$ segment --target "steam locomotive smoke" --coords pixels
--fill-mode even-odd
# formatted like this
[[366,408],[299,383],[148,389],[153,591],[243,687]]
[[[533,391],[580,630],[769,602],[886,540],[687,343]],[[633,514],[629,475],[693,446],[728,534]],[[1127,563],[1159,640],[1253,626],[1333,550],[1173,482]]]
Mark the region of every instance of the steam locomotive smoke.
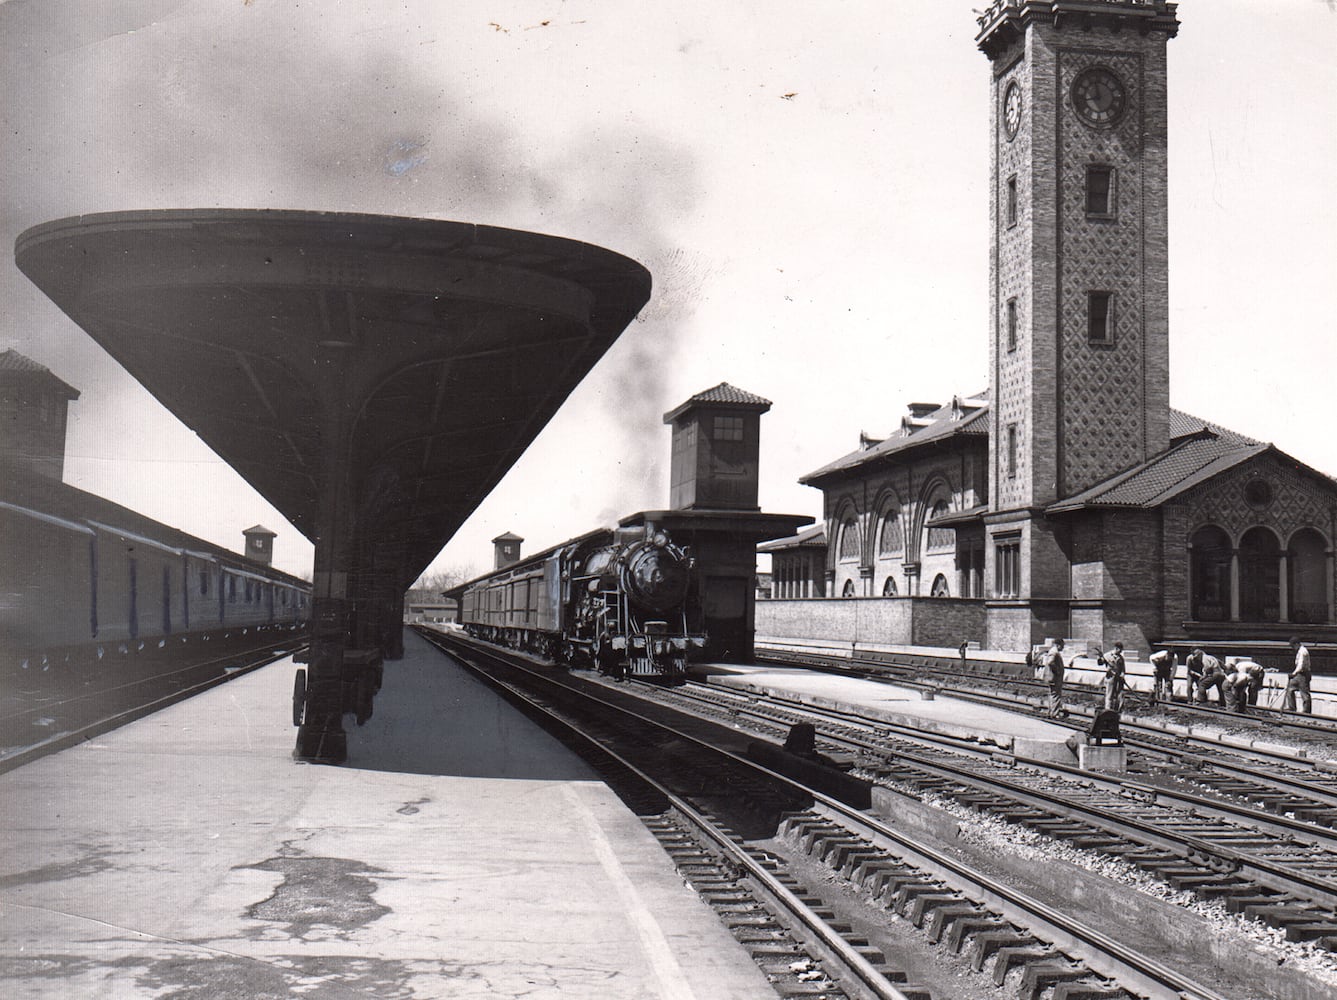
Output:
[[[609,118],[600,96],[584,90],[569,64],[571,39],[556,48],[542,31],[503,33],[424,1],[329,15],[316,4],[185,4],[172,0],[108,6],[95,0],[53,0],[51,4],[0,3],[0,32],[39,39],[0,72],[11,99],[0,112],[8,141],[0,145],[0,175],[11,180],[0,221],[7,242],[29,225],[73,214],[139,208],[198,206],[319,209],[427,216],[541,231],[600,244],[640,260],[655,274],[655,300],[594,373],[612,429],[609,452],[649,457],[664,453],[661,415],[671,404],[661,378],[675,363],[676,327],[691,309],[703,279],[703,265],[675,247],[671,220],[688,216],[700,194],[695,160],[631,112]],[[125,379],[103,379],[97,366],[107,364],[66,326],[52,342],[48,313],[12,269],[0,275],[0,295],[18,307],[11,319],[15,346],[41,359],[62,358],[60,376],[86,389],[84,409],[110,405],[99,393],[127,391]],[[608,502],[621,511],[663,502],[657,460],[630,458]],[[547,105],[562,116],[556,125],[531,112],[546,88],[565,86],[571,91]]]

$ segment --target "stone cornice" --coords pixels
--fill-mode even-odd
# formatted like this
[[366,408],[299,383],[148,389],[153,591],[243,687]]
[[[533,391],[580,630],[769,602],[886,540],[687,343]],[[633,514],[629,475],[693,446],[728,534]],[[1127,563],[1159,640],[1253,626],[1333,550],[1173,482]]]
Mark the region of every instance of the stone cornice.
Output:
[[1174,38],[1180,25],[1176,15],[1177,4],[1166,0],[994,0],[977,19],[979,31],[975,39],[978,46],[991,60],[1010,47],[1032,23],[1050,24],[1057,28],[1075,27],[1083,30],[1104,27],[1116,32],[1129,28],[1143,34],[1158,31]]

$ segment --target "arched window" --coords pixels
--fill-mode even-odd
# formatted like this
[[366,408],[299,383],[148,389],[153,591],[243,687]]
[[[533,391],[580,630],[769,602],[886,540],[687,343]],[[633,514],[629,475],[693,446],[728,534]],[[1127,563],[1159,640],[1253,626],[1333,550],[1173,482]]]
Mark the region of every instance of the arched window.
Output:
[[842,523],[840,531],[838,553],[838,558],[842,561],[859,558],[859,551],[860,547],[857,526],[852,517]]
[[1239,548],[1240,566],[1240,614],[1242,620],[1271,622],[1280,621],[1280,547],[1276,537],[1268,528],[1256,527],[1249,530],[1241,539]]
[[942,598],[950,596],[948,581],[944,574],[938,574],[934,579],[931,586],[930,596],[934,598]]
[[[955,530],[951,528],[939,527],[928,527],[927,532],[927,546],[929,550],[951,549],[955,542]],[[932,504],[928,519],[930,521],[949,512],[948,502],[944,499],[939,499]]]
[[904,546],[903,535],[899,515],[894,509],[887,511],[882,520],[878,538],[878,555],[892,555],[902,553]]
[[1289,544],[1288,577],[1288,595],[1289,617],[1292,622],[1307,624],[1329,622],[1329,613],[1326,578],[1327,568],[1326,544],[1322,534],[1311,528],[1304,528],[1293,535]]
[[842,590],[842,597],[851,597],[855,596],[855,585],[853,580],[846,580]]
[[1200,621],[1224,621],[1229,619],[1231,604],[1230,580],[1231,540],[1221,528],[1209,525],[1199,529],[1190,539],[1190,572],[1193,602],[1190,614],[1192,619]]
[[897,596],[898,590],[894,576],[888,576],[885,581],[882,590],[882,595],[885,597]]

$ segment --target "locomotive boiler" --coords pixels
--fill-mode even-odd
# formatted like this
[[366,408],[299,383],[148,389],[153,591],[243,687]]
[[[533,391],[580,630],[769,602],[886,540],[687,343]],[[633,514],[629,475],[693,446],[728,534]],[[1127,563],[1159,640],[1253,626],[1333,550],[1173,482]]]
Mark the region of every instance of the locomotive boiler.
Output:
[[681,680],[691,655],[706,646],[692,557],[663,530],[650,525],[591,532],[448,591],[460,600],[461,622],[471,636],[541,655],[569,665],[592,665],[609,674]]

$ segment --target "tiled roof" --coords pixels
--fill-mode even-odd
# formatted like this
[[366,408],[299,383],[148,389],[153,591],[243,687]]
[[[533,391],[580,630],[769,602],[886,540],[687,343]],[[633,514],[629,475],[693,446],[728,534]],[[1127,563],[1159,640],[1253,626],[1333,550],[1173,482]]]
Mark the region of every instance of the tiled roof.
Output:
[[1223,439],[1246,444],[1257,444],[1262,443],[1225,427],[1207,421],[1182,411],[1170,409],[1170,434],[1173,444],[1180,438],[1211,433]]
[[[1055,513],[1093,507],[1154,508],[1208,480],[1263,453],[1283,454],[1273,446],[1177,410],[1171,410],[1171,446],[1164,452],[1089,489],[1050,506],[1047,511]],[[1336,487],[1337,483],[1315,470],[1307,470]],[[1299,468],[1305,467],[1286,456]]]
[[62,389],[72,399],[77,399],[80,393],[55,375],[46,367],[12,349],[8,349],[0,353],[0,371],[21,373],[42,376]]
[[816,485],[817,481],[838,473],[849,472],[862,466],[884,460],[899,453],[926,443],[941,441],[960,435],[988,436],[988,424],[984,418],[988,411],[987,393],[979,393],[974,396],[960,397],[920,417],[908,418],[900,431],[870,447],[850,453],[823,467],[800,478],[800,483]]
[[826,547],[825,524],[819,524],[803,530],[792,536],[766,542],[757,546],[757,551],[763,553],[806,547]]
[[772,405],[771,401],[733,386],[726,382],[722,382],[716,386],[698,393],[665,414],[663,418],[665,423],[672,423],[685,412],[700,404],[731,407],[736,407],[762,413],[766,412]]
[[690,398],[689,403],[721,403],[750,405],[771,407],[772,401],[733,386],[726,382],[722,382],[716,386],[698,393]]
[[49,369],[12,349],[9,349],[0,354],[0,370],[29,372],[50,374]]
[[[1047,510],[1055,513],[1091,507],[1155,507],[1214,476],[1275,447],[1182,411],[1170,409],[1170,447],[1142,464],[1124,471],[1076,495],[1052,504]],[[959,399],[919,418],[906,419],[903,431],[868,448],[853,452],[801,478],[800,482],[813,485],[836,474],[847,473],[880,460],[889,459],[920,444],[946,440],[956,435],[988,435],[988,402],[962,413]],[[947,516],[954,522],[963,520],[959,511]]]

